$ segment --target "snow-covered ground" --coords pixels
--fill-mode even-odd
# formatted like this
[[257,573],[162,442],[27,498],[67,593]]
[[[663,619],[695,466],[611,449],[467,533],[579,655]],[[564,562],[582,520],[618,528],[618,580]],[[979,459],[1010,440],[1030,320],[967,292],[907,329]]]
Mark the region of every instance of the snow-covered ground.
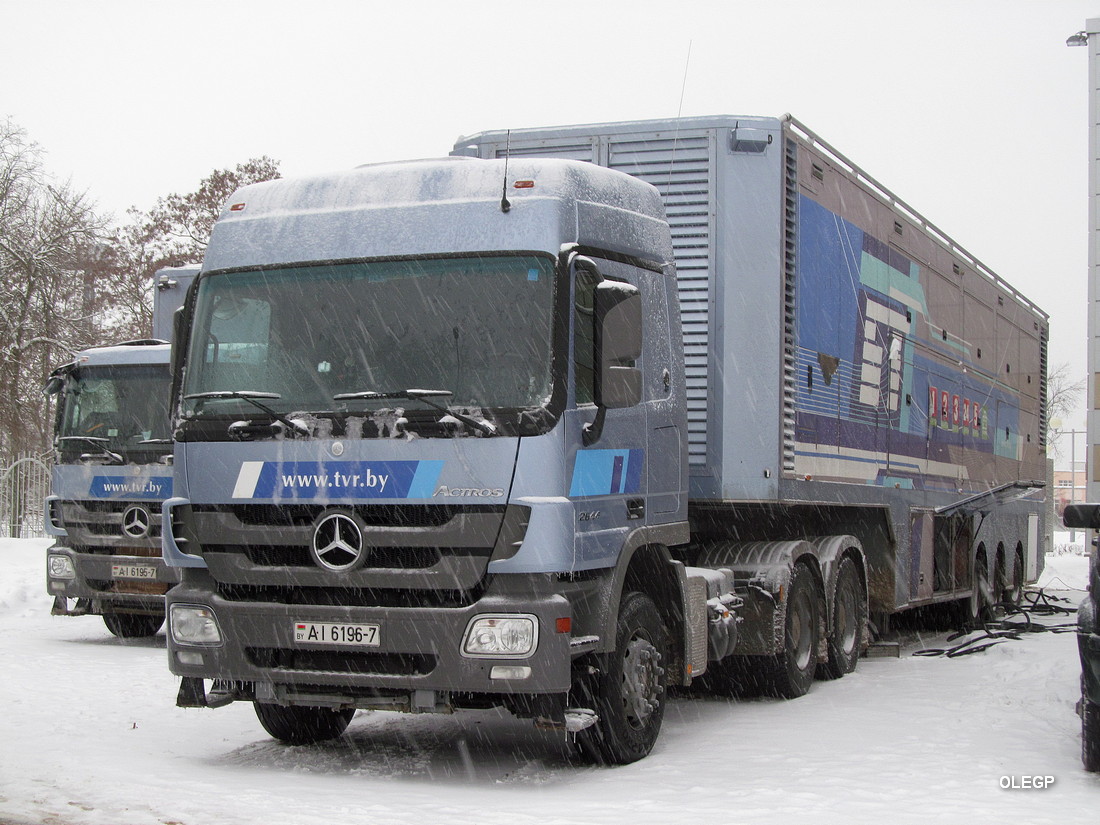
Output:
[[[173,706],[177,683],[167,669],[163,632],[155,641],[119,641],[95,617],[51,618],[43,581],[44,541],[0,539],[0,823],[65,825],[338,825],[405,823],[509,825],[576,823],[937,823],[1092,823],[1100,806],[1100,776],[1084,773],[1079,760],[1078,663],[1074,633],[1039,633],[956,659],[913,657],[918,647],[943,645],[944,636],[926,635],[892,659],[862,659],[857,672],[837,682],[817,683],[807,697],[793,701],[677,697],[669,708],[661,738],[650,757],[630,766],[602,770],[572,761],[559,738],[497,713],[468,713],[447,717],[360,712],[343,738],[323,746],[285,746],[267,738],[247,704],[215,710],[181,710]],[[1064,545],[1047,558],[1046,592],[1080,602],[1087,577],[1087,558]],[[1054,777],[1050,788],[1018,788],[1035,777]]]

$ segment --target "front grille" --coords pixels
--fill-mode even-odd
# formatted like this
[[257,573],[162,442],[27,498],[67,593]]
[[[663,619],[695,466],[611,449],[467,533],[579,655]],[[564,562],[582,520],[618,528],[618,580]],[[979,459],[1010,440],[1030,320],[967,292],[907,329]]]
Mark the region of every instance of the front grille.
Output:
[[113,556],[128,556],[161,559],[162,553],[159,546],[140,547],[136,546],[125,546],[114,544],[105,546],[93,545],[75,544],[71,546],[72,552],[90,555]]
[[107,580],[89,579],[86,584],[93,590],[104,593],[113,593],[131,595],[164,595],[170,586],[165,582],[129,580]]
[[[90,500],[82,500],[78,502],[62,502],[66,505],[78,505],[88,512],[103,513],[115,513],[120,514],[128,508],[138,503],[131,500],[101,499],[94,499]],[[155,516],[160,514],[161,502],[154,500],[143,500],[139,502],[144,506]]]
[[[73,535],[82,532],[88,537],[101,538],[118,538],[127,539],[122,530],[122,520],[124,512],[139,503],[134,501],[112,500],[96,500],[64,501],[60,502],[60,512],[65,528]],[[143,501],[139,504],[148,510],[150,517],[149,531],[146,540],[159,546],[159,541],[161,534],[161,503],[157,501]]]
[[262,648],[248,647],[245,652],[250,662],[255,666],[267,669],[398,676],[421,676],[432,672],[436,665],[436,657],[428,654],[397,653],[306,650],[278,648]]
[[[446,524],[459,515],[470,513],[504,513],[505,505],[476,505],[472,506],[452,505],[364,505],[352,506],[345,508],[353,512],[369,527],[438,527]],[[307,527],[313,524],[321,513],[328,508],[321,505],[295,504],[239,504],[235,505],[192,505],[194,513],[230,513],[242,524],[250,526],[292,526]]]
[[163,582],[127,581],[120,581],[113,581],[113,587],[108,588],[108,592],[120,593],[138,595],[163,595],[167,592],[169,585]]
[[[450,555],[466,555],[468,551],[460,549],[425,547],[373,547],[364,566],[369,569],[425,569],[437,564],[444,553]],[[255,565],[269,567],[315,567],[309,548],[300,546],[214,545],[209,544],[204,547],[206,553],[242,553]],[[488,555],[489,550],[477,550],[477,554]]]
[[[95,536],[114,537],[120,537],[124,535],[119,523],[91,522],[74,524],[70,521],[66,521],[67,527],[77,527],[82,528],[90,534]],[[159,521],[150,526],[148,533],[149,539],[159,539],[161,532]]]
[[446,590],[428,590],[357,588],[246,585],[219,583],[218,592],[223,599],[234,602],[251,602],[296,605],[354,607],[421,608],[463,608],[474,604],[482,595],[484,587],[480,585],[472,591]]

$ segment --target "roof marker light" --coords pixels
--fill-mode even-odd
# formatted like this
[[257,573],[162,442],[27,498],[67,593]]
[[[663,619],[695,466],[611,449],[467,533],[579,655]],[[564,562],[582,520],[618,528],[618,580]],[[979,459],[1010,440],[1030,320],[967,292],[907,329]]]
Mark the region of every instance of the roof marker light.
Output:
[[516,180],[513,185],[515,189],[530,189],[534,188],[535,184],[534,180]]

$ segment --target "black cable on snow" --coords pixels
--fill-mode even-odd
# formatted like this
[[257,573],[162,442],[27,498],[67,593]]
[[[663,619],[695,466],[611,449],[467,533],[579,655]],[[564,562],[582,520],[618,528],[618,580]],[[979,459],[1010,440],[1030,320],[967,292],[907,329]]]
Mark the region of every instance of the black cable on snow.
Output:
[[1076,623],[1044,624],[1033,621],[1031,616],[1071,615],[1077,612],[1077,606],[1062,606],[1073,604],[1068,598],[1050,595],[1041,589],[1025,592],[1023,602],[1020,606],[1004,603],[996,606],[1005,612],[1001,619],[990,619],[983,622],[983,629],[979,631],[962,630],[947,636],[947,642],[963,639],[959,644],[940,648],[927,648],[913,652],[913,656],[954,658],[983,651],[1010,640],[1018,640],[1028,633],[1056,633],[1077,632]]

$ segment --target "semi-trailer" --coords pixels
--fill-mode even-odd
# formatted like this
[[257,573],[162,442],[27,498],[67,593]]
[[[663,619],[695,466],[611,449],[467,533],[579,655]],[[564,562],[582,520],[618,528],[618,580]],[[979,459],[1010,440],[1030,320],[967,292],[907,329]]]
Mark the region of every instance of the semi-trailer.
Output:
[[371,165],[335,174],[245,186],[226,202],[183,312],[174,354],[174,495],[164,503],[163,554],[182,579],[167,595],[169,667],[182,678],[177,705],[205,707],[250,700],[267,732],[287,742],[317,741],[339,735],[359,708],[423,713],[496,706],[570,733],[592,759],[622,764],[645,756],[657,738],[670,687],[705,680],[720,691],[753,681],[786,698],[853,670],[868,639],[901,610],[958,603],[974,616],[1019,593],[1042,565],[1047,315],[942,232],[794,119],[722,116],[482,133],[459,141],[449,159]]

